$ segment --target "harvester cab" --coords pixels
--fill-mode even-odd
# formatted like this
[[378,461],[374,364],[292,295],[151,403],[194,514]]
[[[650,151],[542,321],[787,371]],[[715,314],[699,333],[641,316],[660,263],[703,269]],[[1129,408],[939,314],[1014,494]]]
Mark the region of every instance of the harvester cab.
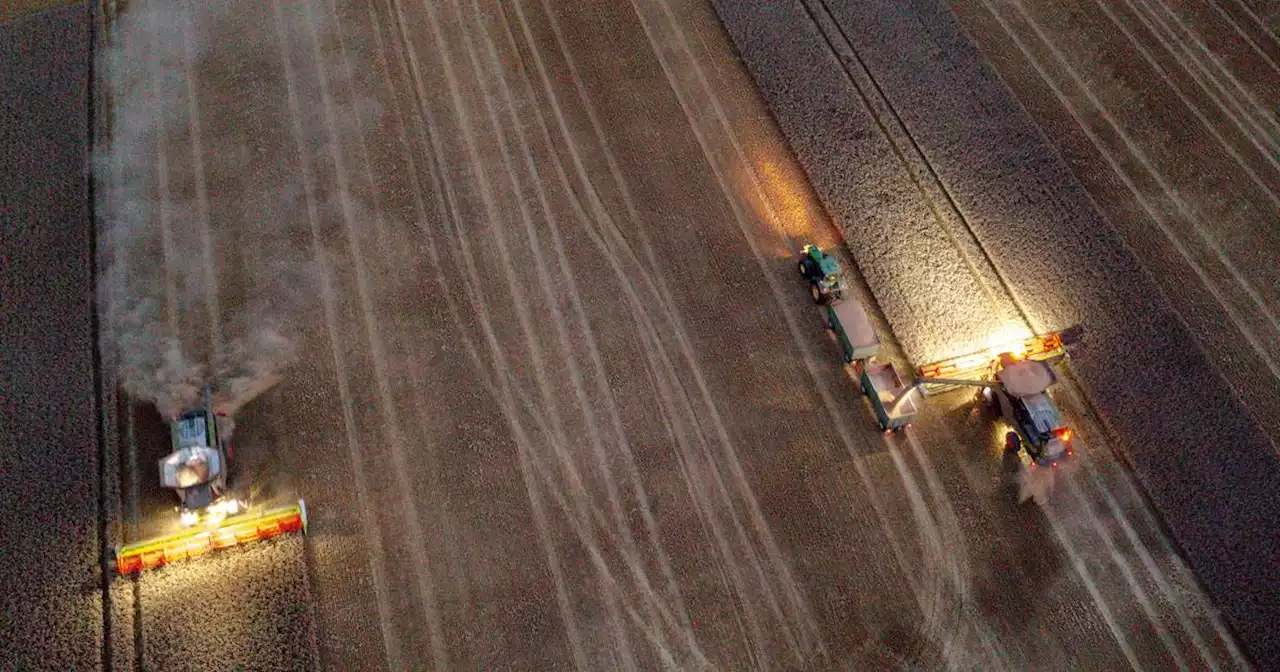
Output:
[[920,367],[917,383],[926,393],[952,390],[959,386],[981,387],[981,397],[1014,429],[1005,435],[1005,447],[1013,453],[1025,449],[1033,465],[1045,467],[1056,467],[1074,454],[1071,446],[1072,430],[1063,424],[1060,414],[1047,391],[1059,380],[1052,364],[1065,356],[1060,335],[1055,333],[1027,339],[1020,346],[1008,346]]
[[814,244],[806,244],[802,249],[798,265],[799,274],[809,283],[812,298],[816,304],[826,303],[833,299],[843,299],[843,286],[841,278],[841,268],[838,260],[831,255],[827,254]]

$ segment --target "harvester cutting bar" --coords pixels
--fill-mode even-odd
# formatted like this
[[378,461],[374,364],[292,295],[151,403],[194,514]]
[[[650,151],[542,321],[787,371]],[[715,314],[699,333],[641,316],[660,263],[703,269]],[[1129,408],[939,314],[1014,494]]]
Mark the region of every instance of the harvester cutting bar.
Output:
[[306,532],[307,523],[305,503],[301,498],[295,505],[279,508],[256,514],[250,514],[227,519],[215,528],[188,530],[163,537],[127,545],[117,551],[116,564],[120,574],[130,574],[205,554],[211,551],[244,544],[292,532]]
[[1000,346],[922,366],[918,370],[920,378],[939,379],[944,378],[959,379],[968,378],[967,374],[983,370],[995,359],[1005,353],[1011,353],[1020,358],[1036,360],[1047,360],[1064,354],[1062,339],[1060,334],[1055,332],[1041,336],[1033,336],[1021,342]]

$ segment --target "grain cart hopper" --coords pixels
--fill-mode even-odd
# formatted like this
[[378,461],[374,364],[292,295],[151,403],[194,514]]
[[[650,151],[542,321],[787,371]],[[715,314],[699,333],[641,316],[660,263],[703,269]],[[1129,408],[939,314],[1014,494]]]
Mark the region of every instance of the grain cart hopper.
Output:
[[837,339],[841,347],[843,359],[847,363],[868,359],[879,351],[880,343],[867,312],[860,302],[853,300],[842,300],[836,299],[824,305],[823,310],[827,325]]
[[907,428],[914,419],[918,410],[914,398],[915,386],[904,386],[896,368],[892,363],[878,363],[873,360],[868,360],[860,366],[859,384],[863,393],[868,397],[880,428],[886,433],[901,431]]
[[927,393],[935,394],[965,386],[981,387],[981,397],[1015,430],[1006,434],[1006,448],[1014,453],[1024,448],[1034,466],[1056,467],[1072,456],[1072,430],[1063,424],[1059,411],[1046,391],[1059,380],[1052,364],[1065,356],[1061,335],[1054,333],[1025,340],[1019,345],[977,353],[921,367],[917,384]]
[[172,418],[170,424],[172,452],[158,462],[161,485],[174,491],[179,501],[178,511],[181,530],[172,534],[129,544],[116,550],[117,569],[122,574],[129,574],[220,549],[295,531],[306,531],[306,505],[301,499],[292,505],[263,512],[250,512],[246,502],[235,497],[226,484],[231,448],[220,435],[218,417],[213,411],[210,392],[205,390],[204,406],[187,410]]

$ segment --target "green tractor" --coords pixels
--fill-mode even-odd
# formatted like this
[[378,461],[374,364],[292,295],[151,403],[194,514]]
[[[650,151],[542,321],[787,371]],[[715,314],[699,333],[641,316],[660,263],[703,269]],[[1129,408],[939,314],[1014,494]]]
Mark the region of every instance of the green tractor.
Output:
[[834,256],[825,253],[815,244],[805,244],[798,265],[799,274],[810,284],[810,292],[815,304],[827,304],[833,299],[843,299],[843,289],[840,264]]

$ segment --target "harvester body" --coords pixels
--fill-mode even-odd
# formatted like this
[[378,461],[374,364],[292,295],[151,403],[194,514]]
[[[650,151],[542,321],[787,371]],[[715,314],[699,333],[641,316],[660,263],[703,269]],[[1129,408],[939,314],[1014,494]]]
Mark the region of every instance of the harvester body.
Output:
[[228,486],[231,450],[225,438],[220,435],[219,415],[214,413],[211,393],[206,389],[203,406],[189,409],[172,418],[170,424],[172,452],[158,462],[160,485],[176,492],[181,531],[132,543],[117,549],[117,569],[123,575],[167,564],[215,550],[306,529],[305,503],[301,500],[288,506],[260,512],[248,511],[248,503],[235,497]]
[[1007,354],[992,366],[997,368],[992,379],[997,384],[985,386],[982,393],[988,404],[996,408],[1004,420],[1016,430],[1016,438],[1006,437],[1007,447],[1015,451],[1024,446],[1035,465],[1054,467],[1071,455],[1070,441],[1072,432],[1063,424],[1060,413],[1046,391],[1058,380],[1050,364],[1044,361],[1024,360],[1012,361]]
[[1026,339],[1019,347],[1008,347],[992,356],[992,352],[977,353],[921,367],[917,383],[924,391],[936,394],[963,386],[981,387],[981,397],[1015,430],[1006,434],[1006,447],[1014,453],[1024,448],[1035,466],[1054,467],[1072,456],[1071,430],[1063,424],[1061,416],[1047,390],[1059,381],[1052,364],[1065,356],[1059,334]]

